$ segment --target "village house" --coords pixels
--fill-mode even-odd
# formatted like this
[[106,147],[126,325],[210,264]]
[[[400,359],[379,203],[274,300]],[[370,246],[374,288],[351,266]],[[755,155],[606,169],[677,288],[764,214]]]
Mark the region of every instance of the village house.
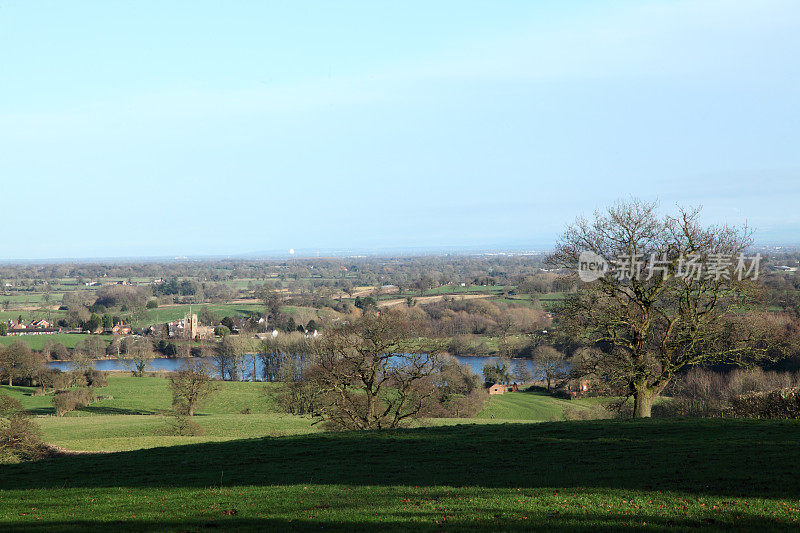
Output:
[[179,338],[184,337],[185,319],[178,319],[171,322],[167,323],[167,333],[169,337],[174,338]]
[[488,394],[493,395],[499,394],[503,394],[507,392],[518,392],[519,390],[518,384],[516,382],[508,384],[494,383],[489,383],[485,384]]
[[504,394],[506,391],[506,385],[498,383],[492,384],[487,384],[487,390],[488,394],[493,395]]
[[567,391],[570,397],[573,398],[580,397],[586,394],[590,389],[591,383],[589,379],[583,378],[585,379],[574,379],[570,380],[567,384]]
[[34,320],[29,324],[25,324],[21,322],[14,324],[9,321],[9,327],[7,333],[10,336],[33,335],[51,334],[60,333],[62,330],[45,320]]
[[279,334],[278,330],[273,328],[272,332],[258,333],[256,333],[256,337],[260,340],[265,340],[271,338],[276,338]]
[[120,323],[115,325],[107,331],[110,333],[121,335],[128,335],[132,333],[132,329],[130,326],[126,325]]

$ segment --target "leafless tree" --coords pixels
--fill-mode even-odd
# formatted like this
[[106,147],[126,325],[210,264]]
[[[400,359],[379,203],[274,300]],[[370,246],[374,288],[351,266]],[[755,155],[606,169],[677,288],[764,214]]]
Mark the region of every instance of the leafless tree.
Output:
[[483,386],[481,378],[467,365],[450,356],[441,356],[436,363],[436,372],[430,376],[438,393],[436,401],[425,414],[429,416],[446,417],[461,417],[474,416],[482,408],[483,404],[488,398],[488,394]]
[[19,340],[15,340],[12,344],[4,348],[0,346],[0,372],[7,378],[9,386],[13,386],[14,379],[25,380],[30,380],[35,377],[44,365],[44,359],[42,355],[31,350],[26,344]]
[[[595,215],[591,220],[580,218],[566,229],[549,261],[569,270],[576,282],[581,252],[588,251],[609,261],[619,260],[617,271],[609,271],[595,281],[581,284],[576,296],[568,299],[560,315],[565,328],[585,343],[601,349],[588,351],[578,367],[617,384],[634,397],[634,417],[649,417],[654,400],[679,370],[687,366],[710,362],[740,363],[769,354],[775,324],[769,318],[754,320],[741,313],[753,299],[752,281],[736,274],[736,257],[744,253],[751,243],[751,231],[746,227],[704,226],[699,223],[699,209],[679,210],[676,216],[660,216],[656,204],[633,199],[620,202]],[[696,269],[696,264],[707,265],[725,258],[734,258],[727,273],[718,275]],[[637,264],[646,264],[640,273]]]
[[265,316],[267,320],[266,324],[275,323],[281,315],[281,311],[282,299],[280,294],[271,286],[266,283],[263,287],[259,288],[256,292],[257,297],[262,301],[265,309]]
[[262,378],[266,381],[294,382],[300,380],[302,371],[310,366],[313,360],[313,340],[300,333],[295,332],[277,337],[269,337],[259,342],[259,352],[257,356],[262,362]]
[[71,355],[71,362],[70,366],[73,371],[77,373],[85,373],[92,370],[94,367],[94,357],[91,355],[79,350],[74,350]]
[[315,364],[304,373],[304,383],[317,393],[312,412],[315,417],[333,429],[377,429],[394,428],[422,415],[431,402],[436,402],[437,390],[431,378],[436,371],[438,357],[433,349],[420,349],[419,342],[411,343],[413,334],[409,322],[400,314],[383,313],[379,315],[368,313],[359,319],[338,327],[328,329],[320,340],[314,344]]
[[215,348],[214,355],[214,359],[222,379],[239,380],[243,380],[247,371],[246,364],[246,354],[249,346],[247,340],[238,335],[226,335],[222,340]]
[[513,360],[513,379],[521,383],[525,383],[530,381],[532,377],[532,373],[529,367],[528,359],[522,358],[517,359]]
[[538,347],[534,350],[532,360],[538,376],[546,382],[547,390],[550,391],[554,381],[565,378],[568,373],[565,355],[561,352],[551,346],[544,345]]
[[211,371],[208,364],[199,360],[185,360],[181,368],[170,376],[169,381],[173,397],[173,405],[177,411],[188,416],[193,416],[196,408],[201,406],[203,402],[216,390]]
[[0,395],[0,458],[5,458],[9,456],[24,460],[39,459],[47,454],[48,449],[41,439],[41,432],[39,428],[25,411],[19,401],[6,395]]

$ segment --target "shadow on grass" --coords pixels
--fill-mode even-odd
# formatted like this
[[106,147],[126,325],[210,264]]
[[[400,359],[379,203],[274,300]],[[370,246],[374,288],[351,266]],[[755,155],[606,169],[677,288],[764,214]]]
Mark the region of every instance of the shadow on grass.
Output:
[[29,489],[55,487],[208,487],[218,485],[224,471],[224,485],[344,484],[373,486],[540,487],[616,488],[762,497],[800,497],[800,463],[796,459],[800,425],[791,421],[719,420],[646,420],[642,421],[600,421],[497,425],[470,425],[359,433],[347,432],[197,444],[107,454],[65,456],[29,463],[4,466],[0,489]]
[[[121,409],[118,407],[108,407],[96,405],[92,405],[78,409],[74,412],[87,413],[95,415],[149,415],[162,414],[155,411],[150,411],[146,409]],[[52,407],[33,407],[35,408],[25,410],[25,412],[31,415],[54,415],[57,411]]]
[[33,408],[25,409],[25,412],[29,414],[34,416],[41,415],[54,415],[56,410],[52,407],[37,407]]
[[[99,415],[146,415],[161,414],[151,410],[126,409],[113,407],[97,406],[92,405],[90,406],[78,409],[74,412],[81,412]],[[37,415],[54,415],[56,410],[52,407],[39,407],[35,408],[26,409],[26,413],[36,416]]]
[[[499,529],[503,531],[528,531],[535,530],[587,532],[636,529],[642,531],[684,531],[698,529],[724,530],[732,527],[739,531],[792,531],[792,526],[777,520],[761,517],[738,518],[732,522],[722,522],[714,518],[668,518],[641,513],[621,515],[617,514],[605,515],[594,513],[557,513],[540,516],[530,513],[524,518],[516,513],[509,513],[507,509],[497,509],[495,515],[483,520],[462,520],[455,517],[429,516],[419,513],[407,513],[393,516],[380,521],[350,521],[300,518],[290,520],[277,518],[246,518],[215,516],[177,520],[131,520],[102,522],[102,529],[113,531],[315,531],[323,530],[344,531],[397,531],[411,528],[415,531],[483,531],[491,529]],[[44,521],[36,523],[0,522],[4,532],[27,531],[43,531],[80,532],[98,530],[98,522],[87,520],[68,521]]]
[[532,385],[526,388],[521,388],[518,392],[537,395],[541,396],[552,397],[557,397],[549,391],[548,391],[546,387],[537,385]]
[[80,409],[78,411],[100,415],[149,415],[158,414],[155,410],[133,409],[128,409],[104,406],[91,405]]

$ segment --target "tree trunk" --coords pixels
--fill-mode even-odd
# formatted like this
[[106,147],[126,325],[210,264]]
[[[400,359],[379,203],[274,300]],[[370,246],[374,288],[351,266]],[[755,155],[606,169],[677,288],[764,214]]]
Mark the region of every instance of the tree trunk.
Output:
[[11,374],[9,374],[8,382],[9,386],[9,387],[13,387],[13,378]]
[[663,384],[651,387],[644,385],[635,387],[634,401],[635,399],[633,418],[647,418],[651,417],[651,412],[654,401],[667,385],[664,382]]
[[654,396],[649,389],[645,388],[635,391],[635,400],[633,418],[647,418],[651,417],[651,413]]
[[194,415],[194,406],[193,404],[189,404],[188,406],[187,413],[190,417]]

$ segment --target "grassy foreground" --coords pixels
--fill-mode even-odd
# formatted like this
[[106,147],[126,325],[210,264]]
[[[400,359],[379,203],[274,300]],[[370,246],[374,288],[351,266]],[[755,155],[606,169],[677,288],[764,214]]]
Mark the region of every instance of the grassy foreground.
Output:
[[[62,417],[55,417],[50,395],[33,395],[34,388],[0,386],[0,394],[7,394],[19,400],[31,414],[37,415],[36,422],[42,428],[45,441],[69,450],[86,451],[124,451],[145,448],[258,437],[293,435],[320,431],[308,418],[283,414],[275,403],[280,383],[217,382],[218,391],[199,410],[195,420],[204,430],[202,435],[189,437],[172,435],[167,431],[169,419],[160,414],[171,407],[171,395],[164,377],[133,377],[125,373],[110,373],[108,386],[94,389],[94,393],[105,398],[87,407]],[[541,393],[521,392],[492,397],[474,419],[428,419],[420,423],[426,426],[453,425],[466,423],[489,424],[508,422],[527,422],[563,419],[565,409],[586,409],[596,399],[562,400]]]
[[0,394],[6,394],[19,400],[30,414],[38,415],[35,422],[41,427],[44,441],[69,450],[86,451],[122,451],[154,447],[258,437],[290,435],[319,431],[309,418],[290,415],[280,412],[275,404],[279,383],[216,382],[217,390],[193,418],[204,429],[200,436],[180,436],[169,433],[170,419],[162,414],[171,408],[171,395],[166,378],[160,377],[133,377],[125,373],[113,373],[108,376],[109,386],[93,389],[94,394],[105,398],[63,417],[55,417],[50,395],[33,395],[34,388],[0,386]]
[[65,456],[32,463],[3,466],[0,478],[0,530],[83,530],[88,529],[188,531],[298,529],[393,529],[408,527],[432,530],[498,529],[503,530],[556,529],[582,530],[633,528],[652,530],[736,529],[740,530],[795,529],[800,515],[800,463],[797,458],[800,424],[784,421],[696,420],[650,420],[642,421],[606,421],[443,427],[363,433],[328,433],[197,444],[106,454]]

